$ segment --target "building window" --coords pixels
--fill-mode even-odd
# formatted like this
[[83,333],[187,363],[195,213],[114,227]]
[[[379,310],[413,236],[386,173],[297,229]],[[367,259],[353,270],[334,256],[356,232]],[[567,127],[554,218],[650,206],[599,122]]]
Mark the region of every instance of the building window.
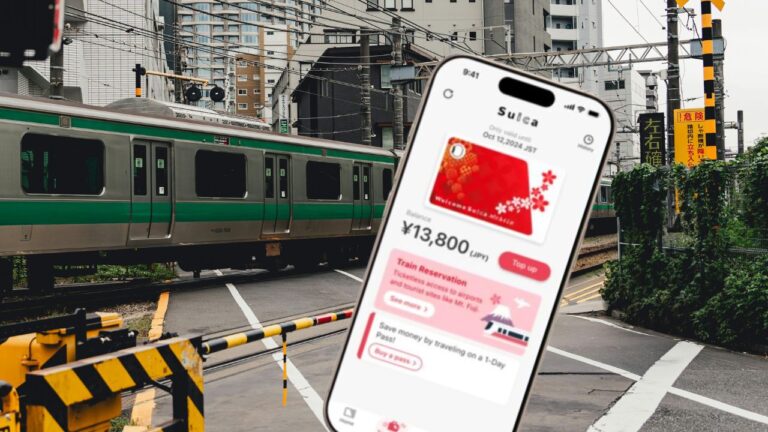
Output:
[[380,68],[380,87],[383,89],[392,89],[391,77],[390,73],[391,73],[391,65],[381,65]]
[[605,81],[604,86],[605,84],[605,90],[615,90],[624,89],[625,87],[625,80],[608,80],[610,81]]
[[341,190],[340,175],[341,169],[339,164],[323,162],[309,161],[306,166],[306,190],[308,199],[337,200],[341,198]]
[[253,106],[254,109],[258,109],[260,106],[260,104],[258,103],[254,103]]
[[387,9],[392,10],[396,10],[396,0],[384,0],[384,7]]
[[401,10],[414,10],[414,7],[413,0],[402,0],[401,3]]
[[246,155],[235,153],[200,150],[195,154],[195,181],[196,193],[198,197],[244,198],[246,192]]
[[276,53],[273,51],[267,51],[267,55],[273,55]]
[[247,75],[238,75],[237,77],[237,81],[240,82],[246,82],[248,79]]
[[384,169],[382,172],[382,178],[383,194],[382,198],[386,201],[388,198],[392,188],[393,182],[392,169]]
[[237,25],[228,25],[227,30],[229,32],[239,32],[239,26]]
[[267,82],[269,84],[274,84],[275,82],[275,80],[273,79],[268,79]]
[[333,44],[344,44],[355,43],[355,33],[351,31],[324,31],[324,43]]
[[250,64],[246,61],[241,60],[239,61],[238,62],[238,67],[241,68],[247,68],[249,65]]
[[76,138],[70,138],[37,134],[26,134],[21,141],[21,181],[22,189],[28,193],[43,194],[100,195],[104,189],[104,146],[101,141]]
[[470,41],[474,41],[477,40],[477,33],[474,31],[470,31],[469,34],[469,39]]
[[457,32],[453,32],[450,37],[451,41],[457,41],[458,39],[458,34]]
[[390,150],[394,148],[393,129],[390,127],[381,127],[382,143],[382,148],[386,149],[390,149]]
[[253,94],[258,95],[260,92],[258,88],[254,88],[253,90]]
[[238,89],[237,91],[238,96],[247,96],[247,89]]
[[248,104],[246,103],[238,103],[237,106],[238,106],[238,110],[243,110],[243,111],[248,109]]
[[259,74],[253,74],[252,77],[253,80],[259,80],[260,78]]

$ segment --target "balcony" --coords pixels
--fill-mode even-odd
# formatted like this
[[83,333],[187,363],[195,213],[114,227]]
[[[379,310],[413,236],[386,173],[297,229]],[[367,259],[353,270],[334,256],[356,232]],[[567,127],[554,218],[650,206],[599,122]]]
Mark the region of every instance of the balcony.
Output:
[[555,16],[555,15],[566,16],[578,16],[578,6],[576,5],[550,4],[550,15]]
[[559,40],[563,40],[572,41],[578,40],[578,29],[571,29],[559,28],[561,29],[553,28],[549,28],[548,31],[553,41]]

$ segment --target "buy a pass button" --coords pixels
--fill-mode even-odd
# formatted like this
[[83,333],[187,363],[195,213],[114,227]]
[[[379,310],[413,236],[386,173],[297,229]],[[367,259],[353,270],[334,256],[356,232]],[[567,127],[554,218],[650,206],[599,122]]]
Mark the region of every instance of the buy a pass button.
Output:
[[543,281],[548,279],[551,273],[550,267],[545,263],[517,254],[510,252],[503,252],[499,258],[499,264],[502,269],[539,281]]

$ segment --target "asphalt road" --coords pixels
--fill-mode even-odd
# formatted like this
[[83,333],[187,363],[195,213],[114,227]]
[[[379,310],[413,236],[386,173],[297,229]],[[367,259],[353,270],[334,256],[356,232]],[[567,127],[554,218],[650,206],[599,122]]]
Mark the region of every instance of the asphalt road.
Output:
[[[603,309],[598,291],[602,283],[601,275],[592,274],[574,278],[565,293],[521,428],[522,431],[644,431],[768,431],[768,359],[708,346],[629,326],[601,315],[583,313]],[[287,407],[281,407],[282,373],[278,360],[283,356],[264,355],[236,365],[206,373],[205,394],[206,428],[211,431],[325,431],[325,427],[318,418],[345,335],[336,334],[289,347],[291,381]],[[330,269],[309,274],[257,275],[253,282],[233,284],[211,284],[210,288],[172,293],[164,330],[181,334],[229,332],[352,305],[355,301],[364,268],[350,268],[341,273]],[[275,342],[258,342],[211,356],[208,365],[275,346]],[[290,335],[289,342],[298,342],[330,332],[343,330],[348,322],[340,322]],[[170,397],[158,397],[153,424],[168,418],[171,412]]]

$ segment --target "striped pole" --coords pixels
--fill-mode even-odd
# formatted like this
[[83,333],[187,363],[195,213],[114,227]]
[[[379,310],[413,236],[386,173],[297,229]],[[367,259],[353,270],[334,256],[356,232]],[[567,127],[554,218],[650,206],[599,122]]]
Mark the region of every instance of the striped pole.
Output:
[[282,337],[282,341],[283,363],[283,382],[282,399],[282,403],[283,407],[287,407],[288,385],[287,358],[287,334],[283,332]]
[[351,318],[354,312],[353,308],[329,313],[310,317],[302,318],[261,328],[233,334],[209,340],[202,343],[198,351],[202,355],[206,355],[227,349],[268,338],[315,326]]
[[709,151],[717,145],[716,132],[716,110],[715,87],[714,56],[714,51],[712,21],[712,0],[701,0],[702,26],[702,52],[704,76],[705,115],[704,130],[706,139],[705,144]]

